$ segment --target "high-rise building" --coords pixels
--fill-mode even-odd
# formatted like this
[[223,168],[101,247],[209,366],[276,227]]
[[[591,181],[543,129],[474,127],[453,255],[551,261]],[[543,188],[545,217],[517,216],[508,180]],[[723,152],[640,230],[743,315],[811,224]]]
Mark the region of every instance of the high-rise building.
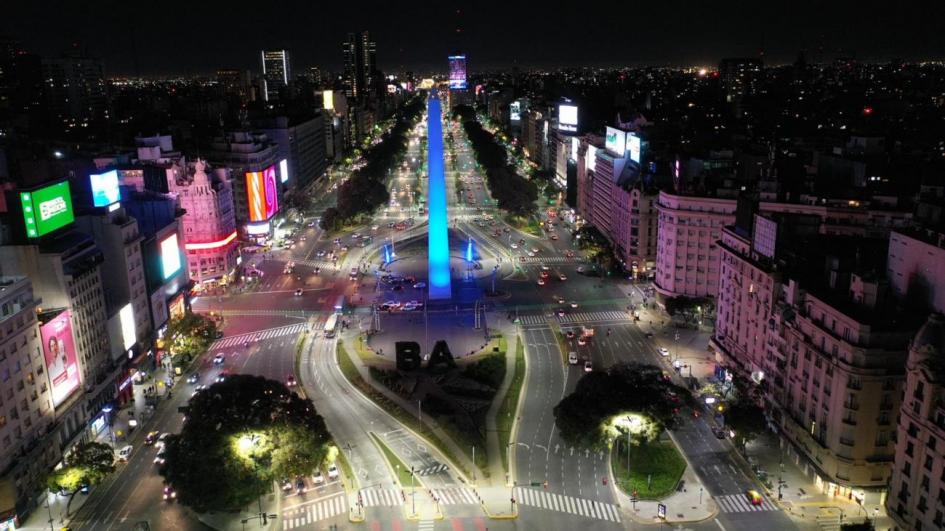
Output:
[[326,149],[324,120],[328,112],[318,111],[312,119],[298,120],[284,116],[275,117],[260,121],[257,125],[278,147],[280,182],[297,187],[303,187],[325,175],[328,165]]
[[249,98],[250,75],[248,71],[244,71],[232,69],[226,69],[224,70],[217,70],[216,75],[217,81],[224,95],[239,97],[242,101]]
[[376,43],[371,39],[368,31],[357,33],[349,33],[343,45],[345,93],[350,98],[361,100],[375,96],[377,70],[376,65]]
[[281,96],[285,94],[291,77],[291,68],[288,50],[283,49],[281,50],[265,50],[261,52],[262,78],[262,93],[264,101],[274,101],[279,100]]
[[44,94],[50,121],[55,133],[66,135],[80,132],[85,140],[89,135],[101,129],[109,117],[108,107],[106,97],[103,62],[99,59],[91,57],[77,50],[71,50],[57,58],[43,60],[43,73],[45,81]]
[[727,103],[740,104],[743,98],[754,94],[760,82],[763,68],[763,61],[759,58],[725,58],[720,62],[719,71],[723,97]]
[[212,165],[230,168],[232,176],[235,214],[238,225],[247,235],[262,236],[270,234],[271,227],[269,222],[279,210],[282,187],[277,178],[278,148],[264,133],[248,131],[236,131],[226,133],[212,141],[208,160]]

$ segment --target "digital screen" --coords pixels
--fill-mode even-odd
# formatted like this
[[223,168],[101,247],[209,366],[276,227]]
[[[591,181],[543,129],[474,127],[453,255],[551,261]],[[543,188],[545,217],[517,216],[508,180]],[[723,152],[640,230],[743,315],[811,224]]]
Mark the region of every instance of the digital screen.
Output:
[[181,260],[177,234],[172,234],[160,243],[161,258],[163,277],[166,281],[181,269]]
[[323,108],[329,110],[334,110],[333,94],[333,90],[324,90],[323,93]]
[[269,233],[270,227],[268,222],[264,222],[260,223],[250,223],[246,225],[246,230],[248,234],[253,235],[264,235]]
[[631,133],[627,136],[626,141],[626,148],[629,153],[629,158],[635,162],[640,163],[641,151],[641,138]]
[[608,126],[606,127],[605,148],[613,153],[618,157],[622,158],[626,151],[626,132]]
[[589,145],[585,157],[585,165],[588,170],[592,171],[596,171],[596,157],[598,149],[595,145]]
[[515,101],[510,104],[510,120],[514,122],[520,121],[521,117],[521,105],[519,101]]
[[454,56],[449,56],[449,89],[467,89],[466,72],[466,59],[464,55],[458,55]]
[[180,293],[169,301],[168,306],[170,315],[174,318],[180,318],[184,316],[186,311],[185,299],[184,298],[184,293]]
[[90,178],[93,200],[93,205],[97,207],[104,207],[116,203],[121,200],[118,175],[117,170],[112,170],[102,174],[91,174]]
[[29,192],[21,192],[20,196],[27,237],[32,238],[40,237],[74,222],[74,216],[70,188],[67,180]]
[[577,132],[578,118],[578,108],[573,105],[561,104],[559,107],[558,123],[559,121],[559,130],[573,132]]
[[271,218],[278,210],[277,194],[278,193],[274,166],[271,166],[260,172],[246,172],[247,195],[249,210],[249,222],[263,222]]
[[52,395],[54,408],[62,403],[80,386],[80,378],[72,332],[71,312],[65,310],[56,317],[39,328],[44,352],[44,356],[48,377],[52,386]]
[[580,142],[576,136],[571,138],[570,160],[576,161],[578,157],[578,150]]
[[130,302],[119,311],[119,318],[121,329],[123,344],[123,348],[126,350],[130,349],[136,342],[136,329],[132,304]]
[[264,176],[266,199],[266,219],[268,219],[275,215],[278,210],[278,191],[276,177],[275,167],[271,166],[263,171]]
[[282,183],[286,183],[289,179],[289,175],[287,159],[284,159],[279,163],[280,179]]

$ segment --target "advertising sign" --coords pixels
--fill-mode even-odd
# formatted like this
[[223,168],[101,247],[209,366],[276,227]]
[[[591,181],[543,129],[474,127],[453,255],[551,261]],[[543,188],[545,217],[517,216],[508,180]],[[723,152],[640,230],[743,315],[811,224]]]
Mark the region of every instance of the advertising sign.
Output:
[[665,519],[666,517],[666,505],[659,502],[658,507],[658,512],[657,516],[661,519]]
[[596,157],[598,149],[595,145],[589,145],[585,156],[586,158],[585,165],[588,170],[592,171],[596,171]]
[[323,108],[327,110],[334,110],[333,91],[331,90],[323,90]]
[[612,127],[606,127],[605,148],[610,151],[618,157],[622,158],[626,151],[626,132]]
[[79,370],[72,332],[71,312],[64,311],[41,327],[40,332],[47,372],[52,388],[53,405],[55,407],[63,403],[80,385]]
[[632,133],[627,136],[626,148],[629,153],[629,158],[636,163],[640,163],[641,157],[641,138]]
[[278,191],[275,168],[273,165],[263,171],[265,192],[266,196],[266,220],[272,217],[278,212]]
[[102,174],[91,174],[90,178],[93,200],[93,205],[97,207],[105,207],[121,200],[118,175],[117,170],[112,170]]
[[181,266],[180,247],[179,249],[177,234],[170,235],[160,243],[161,258],[163,277],[166,281],[180,270]]
[[270,230],[270,226],[269,222],[262,222],[260,223],[250,223],[246,225],[246,230],[247,234],[254,235],[264,235],[268,234]]
[[74,217],[71,194],[68,182],[63,181],[29,192],[21,192],[20,196],[23,215],[28,238],[37,238],[70,224],[74,221]]
[[286,183],[289,179],[289,172],[288,168],[287,159],[282,159],[279,164],[279,169],[280,179],[282,183]]
[[449,62],[449,88],[453,90],[463,90],[467,88],[466,71],[466,59],[464,55],[448,56]]
[[566,104],[560,104],[558,110],[558,120],[559,130],[571,132],[576,132],[578,123],[578,110],[577,106]]
[[519,122],[521,118],[521,105],[519,101],[514,101],[510,103],[510,121],[515,122]]
[[260,172],[246,172],[247,197],[249,210],[249,221],[254,222],[268,221],[278,210],[277,195],[277,186],[274,166],[271,166]]
[[130,302],[119,311],[119,318],[122,336],[124,351],[129,349],[136,343],[136,329],[132,304]]
[[186,312],[186,308],[184,296],[184,293],[180,293],[168,302],[168,306],[169,312],[171,317],[176,318],[180,318],[184,316]]

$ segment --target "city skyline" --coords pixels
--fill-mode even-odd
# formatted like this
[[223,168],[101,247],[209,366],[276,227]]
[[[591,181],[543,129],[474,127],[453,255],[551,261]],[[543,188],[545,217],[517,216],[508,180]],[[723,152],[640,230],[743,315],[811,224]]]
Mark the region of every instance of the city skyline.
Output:
[[937,37],[944,32],[945,7],[935,3],[916,10],[890,10],[849,2],[807,7],[784,3],[745,10],[731,2],[699,7],[671,1],[653,5],[561,5],[538,27],[519,26],[530,19],[530,6],[521,2],[482,7],[465,2],[430,7],[393,4],[359,8],[338,4],[328,6],[293,3],[248,15],[216,1],[180,9],[173,3],[143,18],[129,5],[116,5],[94,11],[72,5],[57,6],[52,15],[46,2],[9,5],[5,24],[0,21],[0,32],[20,41],[23,48],[50,57],[76,44],[105,60],[109,75],[162,75],[208,73],[220,68],[259,69],[258,50],[289,48],[297,65],[313,65],[339,72],[343,67],[338,51],[348,32],[370,31],[379,47],[378,64],[385,71],[442,71],[445,56],[459,49],[470,57],[470,71],[512,67],[529,68],[585,66],[610,67],[649,65],[713,65],[726,56],[764,56],[769,65],[790,62],[803,50],[811,62],[849,56],[865,61],[943,59]]

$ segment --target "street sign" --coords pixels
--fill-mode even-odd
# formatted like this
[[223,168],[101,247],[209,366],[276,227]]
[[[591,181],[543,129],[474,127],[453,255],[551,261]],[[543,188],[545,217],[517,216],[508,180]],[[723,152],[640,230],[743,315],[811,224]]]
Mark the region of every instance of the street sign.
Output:
[[659,502],[658,507],[658,516],[661,520],[666,518],[666,505]]

